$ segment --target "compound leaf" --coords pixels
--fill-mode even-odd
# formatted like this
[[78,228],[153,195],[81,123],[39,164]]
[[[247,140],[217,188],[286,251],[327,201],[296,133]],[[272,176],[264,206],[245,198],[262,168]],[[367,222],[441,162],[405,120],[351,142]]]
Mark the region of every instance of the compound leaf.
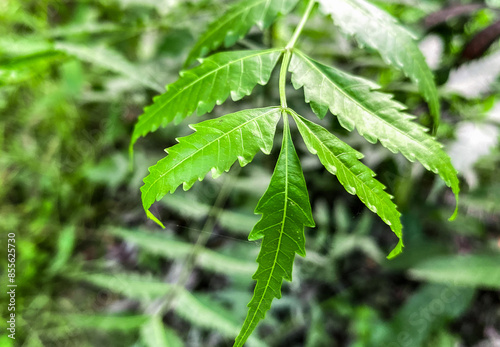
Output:
[[[313,60],[295,49],[289,68],[292,73],[292,83],[296,89],[303,87],[306,101],[310,103],[313,110],[320,118],[324,117],[328,109],[333,114],[337,116],[341,125],[351,132],[354,128],[371,143],[376,143],[378,139],[383,146],[395,153],[400,152],[410,161],[418,160],[426,169],[440,175],[444,182],[454,191],[458,205],[459,184],[456,171],[453,167],[449,157],[442,149],[440,144],[432,137],[425,132],[425,128],[411,121],[414,117],[402,112],[406,108],[392,99],[391,95],[373,91],[380,87],[369,81],[351,75]],[[452,217],[456,217],[457,209]]]
[[278,15],[289,13],[296,5],[299,0],[244,0],[239,2],[232,7],[220,18],[213,22],[192,49],[189,54],[184,65],[185,67],[190,65],[196,58],[205,56],[205,55],[223,45],[227,48],[231,46],[246,35],[251,28],[256,24],[262,29],[269,27],[274,22]]
[[431,72],[412,35],[405,29],[397,23],[396,19],[386,12],[364,0],[318,0],[324,13],[331,15],[336,25],[347,34],[354,36],[361,45],[377,50],[386,62],[403,71],[418,87],[427,102],[434,120],[435,127],[439,125],[440,110],[437,89]]
[[252,299],[248,305],[249,309],[246,319],[235,342],[234,346],[242,346],[269,309],[274,298],[280,298],[283,279],[292,280],[292,270],[295,253],[305,257],[305,245],[304,226],[314,227],[307,189],[301,166],[292,142],[287,121],[285,121],[284,135],[281,152],[268,189],[258,203],[255,212],[262,214],[262,218],[255,226],[249,236],[249,240],[256,240],[263,237],[260,253],[257,259],[259,266],[253,277],[257,282]]
[[204,60],[202,64],[190,70],[182,72],[180,78],[175,82],[167,86],[167,92],[154,98],[154,103],[150,106],[145,108],[144,112],[139,118],[134,130],[130,146],[130,151],[138,138],[156,130],[161,126],[165,126],[174,120],[178,122],[196,111],[200,115],[211,111],[216,104],[221,105],[231,93],[232,99],[236,101],[251,93],[256,84],[266,84],[281,54],[281,49],[269,49],[271,50],[253,51],[227,52],[214,55]]
[[391,258],[402,252],[403,247],[402,232],[402,226],[400,220],[400,214],[388,193],[384,191],[384,185],[374,178],[375,173],[359,161],[363,155],[349,146],[322,127],[305,119],[294,112],[291,113],[293,117],[308,149],[311,153],[316,154],[321,162],[330,173],[337,176],[338,180],[350,194],[356,194],[360,199],[372,212],[377,213],[384,222],[389,225],[399,239],[398,244],[388,257]]
[[168,155],[153,166],[149,168],[150,173],[144,180],[144,184],[141,188],[143,207],[150,218],[161,224],[149,210],[150,206],[169,192],[174,192],[181,183],[186,191],[198,180],[202,180],[208,172],[212,171],[212,176],[217,177],[225,171],[228,171],[235,161],[239,160],[241,166],[248,164],[259,150],[269,155],[272,148],[276,125],[281,115],[280,109],[275,107],[246,110],[202,122],[191,126],[195,133],[179,139],[179,143],[167,149]]

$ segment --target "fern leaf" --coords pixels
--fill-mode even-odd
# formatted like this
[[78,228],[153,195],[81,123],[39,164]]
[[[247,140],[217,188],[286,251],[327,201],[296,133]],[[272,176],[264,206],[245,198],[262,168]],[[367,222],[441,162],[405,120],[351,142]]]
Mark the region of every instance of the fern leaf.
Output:
[[354,36],[361,45],[377,50],[386,62],[403,71],[418,87],[427,102],[434,120],[435,128],[439,124],[440,110],[437,89],[431,72],[412,35],[397,23],[396,19],[386,12],[364,0],[318,0],[324,13],[332,16],[335,24],[348,34]]
[[[183,192],[180,194],[173,194],[166,198],[162,199],[161,203],[171,211],[191,220],[203,221],[210,214],[217,216],[217,223],[227,231],[236,235],[247,236],[250,229],[255,225],[259,218],[256,215],[227,209],[220,209],[207,204],[202,203],[196,200],[196,193],[191,197],[186,197],[187,193]],[[240,181],[239,178],[234,186],[238,184],[248,184],[245,179]],[[250,184],[245,188],[257,190],[254,184],[253,186]]]
[[305,119],[294,112],[291,113],[293,117],[308,149],[312,153],[317,155],[321,162],[330,173],[337,176],[338,180],[350,194],[356,194],[360,199],[372,212],[377,213],[384,222],[389,225],[399,239],[398,244],[388,257],[391,258],[402,252],[403,247],[402,232],[402,226],[400,220],[400,214],[388,193],[384,191],[385,187],[379,181],[374,178],[375,173],[359,161],[364,156],[352,148],[322,127]]
[[249,240],[256,240],[263,237],[260,254],[257,259],[259,266],[253,277],[257,282],[253,297],[248,305],[249,309],[246,319],[236,340],[234,346],[242,346],[269,309],[273,298],[281,298],[281,287],[283,278],[292,281],[292,270],[295,253],[305,257],[305,247],[304,226],[314,226],[307,190],[300,163],[292,142],[286,120],[281,152],[268,189],[259,202],[255,211],[262,214],[262,218],[255,226],[249,236]]
[[55,50],[66,53],[79,59],[101,67],[108,70],[116,72],[131,79],[144,86],[152,89],[158,92],[162,91],[162,85],[157,82],[154,77],[142,70],[122,56],[119,52],[103,46],[96,46],[92,47],[66,42],[56,42],[54,46]]
[[141,339],[146,347],[184,347],[184,344],[181,339],[174,330],[164,326],[161,317],[155,315],[150,318],[150,320],[141,327]]
[[126,315],[122,316],[110,314],[94,314],[90,315],[84,314],[64,314],[60,316],[51,312],[51,318],[58,319],[67,322],[74,329],[83,329],[91,331],[96,331],[106,332],[117,331],[128,332],[137,330],[147,323],[149,317],[142,315]]
[[[135,273],[120,273],[110,274],[81,272],[69,276],[74,280],[83,281],[93,285],[141,302],[147,303],[170,294],[174,291],[176,292],[176,304],[174,308],[175,313],[195,326],[209,330],[215,330],[219,332],[227,338],[234,338],[238,331],[238,321],[226,309],[212,300],[208,300],[205,296],[190,292],[184,288],[167,283],[149,276],[139,275]],[[256,339],[251,337],[249,340],[253,346],[264,346]]]
[[169,155],[161,160],[155,165],[149,168],[150,173],[144,180],[144,184],[141,188],[143,205],[147,215],[161,225],[161,224],[149,211],[150,206],[169,192],[174,192],[179,185],[183,184],[184,190],[188,190],[197,180],[202,180],[208,172],[212,171],[212,176],[217,177],[225,171],[228,171],[235,161],[239,160],[241,166],[248,164],[259,150],[267,154],[271,152],[276,125],[281,115],[280,109],[276,107],[245,110],[214,119],[208,120],[191,126],[195,133],[186,137],[179,139],[179,143],[168,149]]
[[[452,166],[449,156],[442,150],[441,146],[434,138],[427,134],[425,128],[411,121],[414,117],[402,112],[406,108],[391,99],[391,95],[373,91],[379,87],[371,82],[348,74],[313,60],[297,50],[293,54],[289,69],[292,73],[292,83],[296,89],[303,87],[306,101],[310,103],[313,110],[320,118],[324,117],[328,109],[339,118],[340,125],[350,131],[357,127],[358,132],[370,142],[375,143],[379,140],[383,146],[395,153],[400,152],[410,161],[418,160],[426,169],[440,175],[444,182],[454,191],[458,205],[459,184],[456,171]],[[457,209],[452,217],[456,217]]]
[[[192,244],[179,241],[168,238],[161,234],[151,233],[144,231],[135,231],[119,228],[111,228],[110,232],[138,246],[145,251],[152,254],[175,260],[185,258],[193,253],[193,246]],[[228,275],[241,276],[250,276],[255,270],[255,263],[252,261],[246,261],[242,259],[225,255],[200,246],[197,251],[196,265],[204,269],[221,273]]]
[[189,54],[184,65],[186,67],[190,65],[198,58],[204,56],[223,45],[227,48],[231,46],[246,35],[251,28],[256,24],[262,29],[269,27],[274,22],[278,15],[283,15],[289,13],[297,4],[298,0],[244,0],[239,2],[232,7],[220,18],[213,22],[192,49]]
[[175,82],[167,86],[167,92],[155,98],[153,104],[145,109],[143,114],[139,118],[133,132],[130,149],[138,138],[156,130],[161,126],[165,126],[174,120],[178,122],[194,112],[200,115],[211,111],[216,104],[221,105],[231,93],[232,99],[236,101],[251,93],[256,84],[266,84],[281,54],[281,49],[258,51],[226,52],[220,54],[216,54],[208,58],[198,67],[181,73],[181,77]]

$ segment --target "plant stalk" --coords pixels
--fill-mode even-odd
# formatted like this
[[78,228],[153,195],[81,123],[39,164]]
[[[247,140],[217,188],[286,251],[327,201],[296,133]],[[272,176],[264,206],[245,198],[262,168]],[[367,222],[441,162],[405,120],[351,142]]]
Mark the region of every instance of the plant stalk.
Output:
[[300,22],[296,28],[291,39],[285,48],[287,50],[291,50],[294,46],[302,31],[310,15],[315,4],[315,0],[310,0],[307,7],[305,12]]
[[280,105],[283,110],[287,108],[286,91],[286,80],[288,67],[291,59],[291,51],[286,49],[281,65],[279,81]]
[[292,37],[286,46],[284,51],[284,55],[281,66],[280,73],[279,84],[280,102],[282,109],[287,109],[286,90],[286,77],[288,68],[291,58],[291,52],[303,29],[310,15],[315,4],[315,0],[310,0],[307,7],[305,12],[301,19],[292,36]]

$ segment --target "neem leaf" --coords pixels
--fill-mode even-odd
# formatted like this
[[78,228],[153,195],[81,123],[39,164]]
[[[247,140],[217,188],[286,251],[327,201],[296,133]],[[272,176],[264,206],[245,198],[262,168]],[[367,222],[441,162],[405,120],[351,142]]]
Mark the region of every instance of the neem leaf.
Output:
[[251,93],[256,84],[263,85],[267,83],[274,68],[281,54],[281,49],[269,49],[271,50],[252,51],[226,52],[214,55],[204,60],[202,64],[190,70],[182,72],[180,78],[175,82],[167,86],[167,92],[154,98],[154,103],[150,106],[145,108],[144,112],[139,118],[134,130],[130,146],[130,151],[138,138],[156,130],[161,126],[165,126],[174,120],[178,122],[195,112],[199,115],[212,111],[216,103],[220,105],[231,95],[232,99],[236,101]]
[[260,200],[255,211],[262,214],[262,218],[255,226],[249,236],[249,240],[263,239],[260,253],[257,259],[259,266],[253,277],[257,282],[252,299],[248,305],[249,309],[246,319],[236,340],[234,346],[241,347],[252,333],[259,321],[265,317],[266,312],[270,309],[272,300],[281,297],[281,289],[283,278],[291,282],[293,264],[295,253],[305,257],[305,245],[304,226],[314,227],[307,189],[301,166],[293,145],[287,121],[285,121],[284,135],[280,155],[269,185],[268,189]]
[[183,184],[184,190],[188,190],[197,180],[202,180],[210,170],[214,178],[229,170],[235,161],[239,161],[241,166],[248,164],[259,150],[269,155],[272,148],[276,125],[281,115],[280,109],[275,107],[246,110],[202,122],[191,126],[195,133],[179,139],[179,143],[167,149],[168,155],[149,168],[150,173],[144,180],[144,184],[141,188],[143,206],[148,216],[161,225],[159,221],[149,210],[150,206],[169,192],[173,193],[179,185]]
[[[425,128],[411,121],[414,117],[402,112],[405,107],[391,99],[392,95],[382,93],[375,91],[379,86],[367,80],[353,76],[334,68],[322,64],[308,57],[300,51],[294,50],[289,69],[292,73],[292,83],[296,89],[303,87],[306,101],[310,103],[313,110],[320,118],[324,117],[328,109],[338,118],[341,125],[351,132],[356,127],[358,132],[370,142],[375,143],[379,140],[382,145],[395,153],[400,152],[410,161],[418,160],[426,169],[439,175],[455,194],[458,206],[459,183],[456,171],[452,165],[449,157],[442,149],[442,145],[426,133]],[[451,218],[453,219],[457,213],[457,209]]]
[[231,46],[246,35],[251,28],[257,23],[261,29],[269,27],[280,14],[288,14],[296,5],[299,0],[244,0],[239,2],[232,7],[221,17],[214,21],[192,49],[189,54],[184,65],[185,67],[190,65],[196,59],[205,55],[223,45],[227,48]]
[[374,178],[375,173],[358,160],[364,156],[355,150],[332,134],[324,128],[292,112],[293,117],[308,149],[312,153],[317,155],[321,162],[329,172],[337,177],[339,181],[350,194],[356,194],[360,199],[372,212],[377,213],[384,222],[389,225],[399,239],[398,244],[388,257],[391,258],[402,252],[403,245],[402,232],[402,226],[400,220],[400,215],[395,204],[391,201],[391,195],[384,191],[384,185]]
[[386,62],[403,71],[418,87],[427,102],[434,120],[435,127],[439,125],[440,111],[437,89],[431,72],[413,36],[403,27],[399,25],[396,19],[386,12],[364,0],[318,0],[324,13],[331,15],[335,24],[346,33],[354,36],[361,45],[377,50]]

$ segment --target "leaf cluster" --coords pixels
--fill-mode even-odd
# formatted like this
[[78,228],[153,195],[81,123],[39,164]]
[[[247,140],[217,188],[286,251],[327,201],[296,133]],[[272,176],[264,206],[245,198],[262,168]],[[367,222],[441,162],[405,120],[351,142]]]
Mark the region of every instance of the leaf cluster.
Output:
[[[317,156],[328,171],[333,174],[350,194],[354,194],[389,226],[400,240],[388,258],[397,256],[403,249],[402,227],[398,210],[382,184],[375,177],[375,173],[359,161],[364,156],[322,127],[301,116],[287,106],[285,83],[288,71],[292,76],[292,84],[297,89],[303,88],[305,100],[319,118],[324,118],[329,110],[349,132],[355,129],[370,143],[379,142],[393,153],[401,152],[409,161],[419,161],[426,169],[439,175],[453,191],[458,202],[459,185],[456,172],[442,146],[407,114],[404,106],[392,100],[392,96],[379,92],[376,84],[319,62],[294,47],[317,1],[309,1],[303,17],[286,47],[265,50],[221,52],[200,60],[200,64],[189,70],[182,71],[178,80],[167,86],[167,91],[156,98],[139,119],[132,136],[131,149],[138,138],[172,122],[178,122],[194,113],[201,115],[221,104],[230,96],[236,101],[251,93],[255,86],[267,84],[273,70],[281,58],[281,68],[279,81],[280,105],[266,108],[244,110],[191,126],[195,133],[179,139],[177,144],[167,149],[168,155],[150,168],[141,190],[143,206],[148,216],[163,226],[150,211],[152,204],[181,185],[186,191],[198,180],[202,181],[209,171],[215,179],[239,160],[240,167],[247,165],[259,151],[270,154],[279,118],[283,118],[283,140],[277,164],[267,190],[259,202],[255,211],[263,216],[249,235],[250,240],[263,239],[258,259],[259,267],[253,277],[257,282],[246,319],[234,345],[242,346],[270,308],[273,298],[279,298],[283,279],[291,280],[295,253],[305,256],[304,227],[314,227],[305,181],[290,133],[289,116],[293,119],[309,151]],[[318,1],[324,14],[331,15],[335,24],[345,32],[356,37],[359,43],[377,50],[386,62],[400,69],[416,83],[429,104],[435,127],[439,124],[439,106],[436,87],[430,71],[412,36],[385,12],[363,0],[341,0],[334,6],[330,1]],[[239,2],[213,23],[189,53],[185,66],[190,66],[194,60],[223,45],[227,48],[247,33],[252,26],[269,27],[279,15],[289,13],[297,4],[296,0],[244,1]]]

